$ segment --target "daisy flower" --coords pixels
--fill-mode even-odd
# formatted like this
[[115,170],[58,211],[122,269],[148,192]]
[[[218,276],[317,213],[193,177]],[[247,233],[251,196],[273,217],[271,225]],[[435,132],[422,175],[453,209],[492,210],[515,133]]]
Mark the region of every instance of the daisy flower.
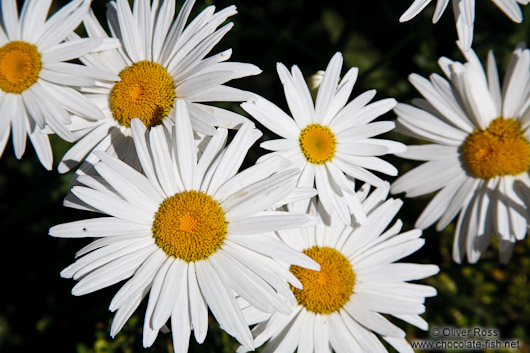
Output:
[[[452,2],[456,24],[457,31],[459,39],[462,43],[464,50],[470,49],[473,39],[473,32],[475,16],[475,0],[453,0]],[[519,6],[528,4],[529,0],[492,0],[494,4],[500,8],[511,20],[517,23],[521,23],[523,19],[522,11]],[[425,8],[432,0],[415,0],[412,4],[400,18],[400,22],[406,22],[413,18]],[[433,23],[437,23],[448,5],[449,0],[437,0],[435,11],[432,19]]]
[[[276,233],[281,240],[315,260],[321,267],[319,272],[291,265],[288,270],[295,275],[303,285],[303,289],[291,288],[297,300],[290,314],[272,313],[267,320],[256,325],[253,331],[257,347],[268,341],[262,352],[284,352],[325,353],[333,351],[339,353],[362,352],[387,352],[378,335],[400,352],[413,352],[405,338],[405,332],[389,320],[387,316],[393,316],[426,331],[429,325],[418,315],[425,311],[425,297],[436,296],[436,290],[429,286],[407,282],[425,278],[439,272],[438,266],[407,263],[396,263],[396,261],[413,253],[424,245],[424,240],[420,239],[421,231],[416,229],[399,234],[403,223],[399,220],[385,231],[402,205],[402,200],[391,199],[384,201],[388,192],[388,186],[376,190],[366,197],[369,189],[366,184],[360,191],[363,208],[368,215],[367,221],[363,226],[350,227],[334,216],[330,216],[329,225],[323,222],[312,228],[284,230]],[[257,309],[246,305],[243,309],[249,322],[263,315]],[[323,216],[321,207],[317,215]],[[247,351],[242,346],[238,352]]]
[[[260,97],[250,102],[243,103],[241,107],[258,121],[281,138],[262,142],[261,147],[274,152],[264,156],[264,159],[279,155],[291,160],[296,167],[302,170],[298,183],[302,187],[312,187],[315,183],[319,198],[327,212],[337,214],[345,224],[350,224],[353,214],[356,222],[362,223],[366,220],[366,216],[355,193],[352,178],[358,179],[376,186],[381,186],[385,183],[378,177],[366,169],[370,169],[390,175],[397,176],[397,168],[375,156],[404,151],[405,145],[395,142],[371,137],[393,130],[395,124],[389,121],[371,122],[376,118],[392,109],[396,104],[395,99],[385,99],[372,104],[368,104],[375,95],[375,90],[367,91],[348,103],[358,72],[358,68],[351,68],[338,83],[343,60],[341,54],[337,52],[331,60],[321,81],[315,103],[313,103],[310,92],[301,72],[297,66],[293,66],[290,73],[282,63],[277,64],[277,70],[284,87],[287,102],[293,118],[269,101]],[[293,210],[306,213],[309,200],[295,204]]]
[[283,243],[261,234],[282,229],[315,225],[316,219],[310,215],[268,210],[286,202],[313,195],[314,190],[296,188],[297,170],[285,159],[279,158],[259,164],[237,173],[249,148],[262,134],[250,124],[244,124],[226,149],[227,129],[219,128],[198,160],[189,116],[184,101],[177,101],[176,107],[177,120],[171,135],[163,126],[152,127],[150,131],[136,118],[131,123],[134,142],[144,175],[108,153],[96,152],[101,160],[94,166],[99,176],[80,175],[78,181],[86,186],[75,186],[71,192],[96,211],[109,215],[55,226],[50,229],[50,235],[57,237],[101,237],[77,253],[78,260],[60,273],[64,277],[80,280],[72,291],[73,295],[84,295],[128,279],[111,301],[110,310],[116,312],[110,335],[116,335],[144,298],[149,294],[143,333],[143,346],[151,346],[160,330],[170,318],[175,352],[187,352],[191,328],[199,344],[205,339],[208,325],[208,307],[224,330],[249,349],[254,349],[252,336],[236,300],[236,294],[261,310],[270,313],[277,311],[287,314],[291,311],[285,300],[291,295],[286,281],[301,289],[301,283],[273,259],[318,271],[319,267],[314,261]]
[[[130,124],[133,118],[139,118],[148,128],[162,124],[169,129],[174,125],[176,100],[181,99],[188,105],[194,131],[209,135],[215,134],[214,126],[233,128],[249,120],[239,115],[220,108],[203,104],[204,102],[227,101],[240,102],[252,98],[250,93],[224,85],[230,80],[260,73],[260,69],[253,65],[227,61],[231,55],[231,49],[206,58],[205,57],[232,27],[232,22],[217,30],[216,28],[237,12],[233,5],[215,13],[215,6],[206,7],[188,26],[185,26],[195,1],[187,0],[175,18],[175,0],[156,1],[136,0],[131,10],[128,0],[117,0],[108,3],[107,19],[112,35],[122,43],[122,48],[84,56],[80,60],[89,67],[108,71],[107,77],[97,82],[95,86],[83,90],[104,114],[101,119],[75,119],[71,129],[74,135],[81,139],[64,156],[58,168],[59,172],[64,173],[84,160],[92,150],[108,151],[114,153],[132,165],[136,157],[133,149]],[[108,37],[93,13],[89,12],[84,22],[89,37]],[[87,162],[94,163],[97,159],[93,154]]]
[[71,120],[70,112],[96,119],[102,115],[96,106],[84,98],[74,87],[94,85],[95,79],[105,77],[99,70],[91,69],[68,62],[90,52],[104,48],[102,39],[81,39],[65,42],[65,38],[79,25],[89,9],[90,0],[75,0],[70,2],[50,17],[46,19],[52,0],[25,0],[19,17],[16,0],[3,0],[0,5],[1,20],[0,25],[0,157],[3,153],[11,132],[16,159],[20,159],[24,153],[28,135],[42,165],[49,170],[52,166],[52,152],[48,136],[44,129],[54,132],[67,141],[72,142],[75,138],[66,126]]
[[456,226],[453,253],[454,260],[460,263],[465,253],[469,262],[475,263],[489,244],[494,233],[499,238],[500,258],[503,263],[509,261],[516,241],[524,238],[527,231],[529,212],[527,207],[530,203],[530,179],[528,173],[530,166],[530,112],[529,108],[530,52],[521,43],[513,53],[501,88],[493,52],[488,52],[487,75],[473,50],[463,52],[467,60],[464,64],[442,57],[439,63],[449,81],[436,74],[430,75],[430,81],[414,73],[408,78],[425,99],[414,100],[417,107],[399,103],[394,110],[398,116],[398,125],[405,133],[433,143],[409,147],[400,157],[426,162],[397,179],[392,186],[392,193],[406,192],[406,196],[413,197],[439,191],[417,220],[416,227],[425,229],[438,220],[436,230],[441,231],[459,214]]

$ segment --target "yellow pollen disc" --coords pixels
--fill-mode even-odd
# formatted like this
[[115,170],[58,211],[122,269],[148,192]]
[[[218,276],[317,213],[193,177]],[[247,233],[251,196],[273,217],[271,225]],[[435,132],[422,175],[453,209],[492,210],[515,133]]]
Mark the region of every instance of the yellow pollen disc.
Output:
[[497,118],[491,122],[485,131],[476,130],[467,137],[462,147],[463,158],[467,167],[478,178],[487,179],[507,175],[515,175],[526,172],[530,169],[530,142],[525,138],[519,122],[512,119]]
[[121,80],[115,83],[111,91],[110,98],[110,106],[114,119],[124,126],[129,127],[132,119],[137,118],[141,120],[149,128],[160,124],[164,118],[168,115],[174,104],[175,100],[175,85],[172,78],[164,68],[155,62],[144,61],[140,61],[122,70],[119,75]]
[[290,286],[299,304],[305,307],[306,309],[315,313],[328,314],[339,310],[348,302],[353,291],[355,280],[355,274],[348,259],[338,251],[332,248],[326,247],[314,247],[303,251],[304,254],[310,257],[321,266],[320,272],[307,269],[294,265],[290,267],[290,271],[299,279],[303,286],[302,290]]
[[39,73],[42,67],[41,62],[41,57],[37,50],[37,46],[21,41],[12,41],[0,48],[0,89],[5,92],[19,94],[31,86],[37,81]]
[[315,164],[323,164],[333,158],[335,152],[336,142],[335,136],[331,130],[327,126],[323,126],[319,124],[311,124],[302,130],[299,137],[299,143],[301,150],[308,162]]
[[197,191],[186,191],[170,197],[163,201],[155,215],[152,230],[155,243],[168,255],[190,262],[202,260],[208,257],[220,248],[224,241],[227,230],[224,212],[219,203],[203,192]]

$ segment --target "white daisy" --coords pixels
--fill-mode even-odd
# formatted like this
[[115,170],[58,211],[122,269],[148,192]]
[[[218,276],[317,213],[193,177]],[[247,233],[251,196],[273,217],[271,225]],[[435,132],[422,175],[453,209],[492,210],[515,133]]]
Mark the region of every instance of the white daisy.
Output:
[[[405,332],[390,321],[384,314],[400,319],[424,330],[428,329],[428,324],[418,315],[425,311],[425,297],[436,296],[436,290],[429,286],[406,282],[422,279],[439,272],[438,266],[394,262],[413,253],[424,245],[424,240],[420,239],[421,231],[416,229],[399,234],[403,223],[399,220],[385,231],[402,205],[402,201],[393,199],[384,201],[388,193],[388,187],[376,190],[364,200],[369,189],[365,187],[360,191],[363,207],[368,215],[366,224],[354,228],[347,226],[337,217],[331,216],[328,226],[324,222],[312,228],[284,230],[276,233],[281,240],[312,258],[322,267],[319,272],[292,266],[288,269],[303,283],[303,290],[290,287],[297,299],[291,314],[274,313],[264,322],[258,324],[253,330],[256,347],[270,340],[261,352],[291,353],[295,351],[307,353],[324,353],[334,351],[338,353],[363,352],[387,352],[378,335],[400,352],[413,352],[405,337]],[[250,305],[242,309],[250,322],[262,319],[264,315]],[[238,352],[246,351],[243,347]]]
[[55,226],[50,229],[50,235],[58,237],[101,237],[77,253],[78,260],[61,272],[61,276],[80,280],[71,292],[75,295],[84,295],[129,278],[112,300],[109,310],[117,312],[112,324],[111,335],[115,336],[148,293],[149,297],[144,324],[143,339],[144,346],[151,346],[160,330],[170,318],[175,352],[186,352],[191,328],[199,344],[205,339],[208,321],[208,307],[223,329],[249,349],[254,349],[252,336],[236,300],[236,294],[265,312],[279,311],[287,315],[291,311],[285,300],[295,301],[285,281],[300,289],[301,283],[273,259],[318,270],[318,264],[285,244],[261,234],[281,229],[314,225],[317,219],[309,215],[267,210],[283,203],[314,195],[314,190],[296,189],[296,179],[299,173],[287,160],[280,158],[261,163],[237,173],[249,148],[262,134],[250,124],[244,124],[226,149],[227,129],[219,128],[198,160],[190,121],[185,102],[178,101],[176,107],[177,120],[172,135],[162,126],[152,128],[149,132],[137,118],[131,124],[134,142],[145,176],[109,154],[96,152],[101,161],[94,166],[99,176],[80,175],[79,181],[86,186],[75,186],[71,192],[96,211],[109,215]]
[[[223,85],[230,80],[260,73],[260,69],[253,65],[227,61],[231,55],[231,49],[207,58],[204,58],[232,27],[232,22],[217,30],[216,28],[237,12],[234,5],[217,12],[214,6],[207,7],[185,28],[186,22],[194,4],[194,0],[187,0],[175,18],[175,0],[155,1],[135,0],[132,11],[127,0],[119,0],[108,3],[107,19],[112,35],[121,41],[122,47],[118,49],[84,56],[81,60],[86,66],[109,71],[107,77],[97,82],[96,86],[83,90],[104,113],[103,119],[76,119],[71,128],[75,136],[82,139],[65,154],[57,170],[63,174],[86,158],[92,150],[97,150],[113,152],[130,164],[134,163],[135,155],[132,145],[130,124],[132,118],[140,118],[148,128],[160,124],[170,129],[174,124],[176,99],[182,99],[187,103],[194,131],[210,135],[215,132],[214,126],[233,128],[249,120],[235,113],[202,103],[218,101],[244,101],[252,97],[250,93]],[[89,37],[107,37],[106,33],[91,11],[84,22]],[[98,159],[92,154],[87,162],[93,163]]]
[[435,73],[428,80],[414,73],[408,78],[425,99],[414,100],[416,107],[400,103],[394,110],[398,116],[398,125],[408,134],[434,143],[417,146],[409,146],[406,153],[399,155],[405,158],[427,162],[403,175],[392,185],[392,192],[397,193],[405,191],[408,198],[428,194],[441,189],[422,213],[416,223],[416,227],[424,229],[439,220],[435,229],[442,231],[458,213],[453,252],[454,261],[460,262],[466,253],[469,262],[475,263],[489,244],[494,233],[499,240],[501,262],[509,262],[515,241],[525,238],[528,223],[530,198],[530,179],[528,173],[530,165],[530,51],[521,44],[514,50],[501,88],[494,57],[491,51],[488,56],[487,75],[474,51],[463,51],[467,60],[465,64],[441,57],[439,64],[450,82]]
[[71,143],[75,138],[66,126],[71,120],[70,112],[96,119],[102,115],[97,108],[72,87],[89,86],[95,83],[94,79],[104,77],[100,71],[67,62],[95,50],[103,49],[104,40],[100,39],[80,39],[64,43],[65,38],[79,25],[89,9],[90,0],[74,0],[46,19],[52,0],[26,0],[19,17],[16,0],[1,0],[0,40],[0,157],[3,152],[12,131],[15,156],[20,159],[25,151],[27,135],[28,135],[43,166],[50,170],[52,166],[52,152],[48,136],[42,129],[50,130]]
[[[378,177],[364,168],[370,169],[390,175],[397,176],[397,168],[376,156],[403,151],[406,146],[397,142],[372,137],[392,130],[396,124],[390,121],[372,122],[376,118],[392,109],[397,102],[393,99],[385,99],[372,104],[368,104],[375,95],[375,90],[367,91],[348,103],[347,102],[357,78],[358,68],[351,68],[339,82],[339,78],[342,65],[342,55],[338,52],[331,60],[325,72],[314,105],[310,92],[301,72],[297,66],[293,66],[291,74],[282,63],[277,65],[278,74],[283,84],[288,105],[293,117],[292,118],[271,102],[261,97],[251,102],[242,103],[242,107],[260,123],[282,138],[263,142],[260,147],[276,152],[269,154],[263,158],[280,155],[291,160],[296,167],[302,170],[298,183],[301,187],[312,187],[315,183],[319,198],[327,212],[337,214],[348,225],[351,221],[351,212],[357,222],[365,222],[366,216],[354,192],[354,185],[350,179],[354,178],[376,186],[381,186],[385,183]],[[294,209],[301,212],[306,212],[309,199],[295,205]]]
[[[452,2],[456,24],[457,31],[459,39],[462,43],[464,50],[470,49],[473,39],[473,32],[475,16],[475,0],[453,0]],[[519,6],[528,4],[529,0],[492,0],[494,4],[500,8],[511,20],[518,23],[522,23],[523,17],[522,12]],[[406,22],[413,18],[425,8],[432,0],[415,0],[412,4],[400,18],[400,22]],[[435,11],[432,19],[433,23],[437,23],[448,5],[449,0],[437,0]]]

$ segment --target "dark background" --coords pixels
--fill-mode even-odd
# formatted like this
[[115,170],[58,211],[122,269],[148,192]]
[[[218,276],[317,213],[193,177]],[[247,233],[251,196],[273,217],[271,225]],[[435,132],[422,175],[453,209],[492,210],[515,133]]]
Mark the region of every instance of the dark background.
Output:
[[[351,97],[373,88],[378,89],[377,100],[391,96],[404,103],[418,96],[406,79],[412,71],[428,77],[432,72],[442,73],[436,63],[440,55],[463,61],[455,45],[456,33],[451,3],[438,24],[432,26],[431,19],[435,5],[431,4],[418,16],[403,25],[397,21],[413,0],[333,1],[274,0],[264,1],[223,1],[215,1],[218,10],[235,3],[240,13],[231,19],[236,25],[211,53],[231,48],[235,51],[231,60],[253,63],[264,71],[261,75],[235,81],[232,85],[256,92],[287,110],[283,90],[276,73],[276,61],[290,66],[297,63],[306,77],[324,68],[334,53],[341,50],[345,59],[343,73],[352,66],[360,67],[359,79]],[[113,341],[109,335],[112,315],[107,309],[118,285],[80,298],[70,294],[74,281],[60,278],[59,272],[74,261],[74,255],[88,240],[55,239],[47,235],[50,227],[57,224],[90,217],[88,213],[68,209],[61,206],[72,176],[46,171],[39,163],[29,142],[24,157],[17,161],[10,142],[0,161],[0,254],[1,284],[0,317],[0,352],[52,351],[57,352],[142,352],[141,331],[145,302]],[[452,326],[466,328],[478,327],[499,328],[503,338],[520,340],[522,352],[530,352],[527,336],[530,331],[530,241],[518,243],[510,265],[499,264],[495,243],[476,265],[457,265],[450,260],[454,228],[451,224],[441,234],[430,228],[425,231],[426,245],[405,261],[439,264],[441,273],[422,282],[435,286],[439,296],[427,300],[427,312],[423,317],[434,327]],[[530,34],[530,23],[514,24],[490,1],[477,1],[474,48],[483,61],[489,49],[494,49],[501,74],[515,45]],[[219,329],[214,320],[210,320],[210,329],[204,345],[198,345],[191,339],[189,352],[233,352],[238,343]],[[430,197],[406,199],[399,216],[405,223],[404,230],[410,229]],[[149,352],[172,352],[170,335],[161,334]],[[70,145],[53,136],[54,168]],[[428,334],[404,324],[408,340],[429,338]],[[403,173],[416,165],[412,162],[388,157]],[[105,1],[95,0],[92,8],[103,22],[105,14]],[[256,145],[248,156],[247,166],[265,152]],[[418,142],[391,132],[387,137],[413,144]],[[193,14],[197,14],[213,1],[197,1]],[[525,17],[530,18],[530,5],[524,9]],[[66,2],[55,1],[53,11]],[[395,119],[390,113],[379,119]],[[229,108],[243,113],[236,104]],[[264,139],[273,137],[264,130]]]

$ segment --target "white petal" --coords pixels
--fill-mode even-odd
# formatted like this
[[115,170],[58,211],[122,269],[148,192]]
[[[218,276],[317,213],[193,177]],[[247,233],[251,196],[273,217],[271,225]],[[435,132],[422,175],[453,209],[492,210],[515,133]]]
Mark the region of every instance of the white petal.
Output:
[[19,16],[18,15],[17,4],[15,0],[2,0],[1,7],[2,9],[3,25],[6,31],[7,36],[11,41],[15,40],[20,39],[19,24],[18,20]]
[[123,162],[117,158],[107,153],[103,153],[95,150],[95,155],[104,163],[125,179],[129,181],[137,187],[141,191],[152,198],[152,200],[162,200],[162,195],[157,194],[156,190],[145,176],[127,164]]
[[348,125],[351,121],[351,117],[358,116],[360,111],[374,98],[376,94],[376,90],[370,90],[365,92],[358,96],[349,103],[341,110],[339,111],[331,122],[329,126],[334,131],[340,131],[345,128],[340,124],[344,124]]
[[140,234],[147,231],[149,233],[151,230],[151,226],[131,222],[112,217],[98,217],[100,218],[95,218],[71,222],[57,225],[49,229],[50,236],[59,237],[73,238],[88,237],[99,237],[116,236],[130,234]]
[[115,196],[111,196],[110,194],[84,187],[76,186],[72,188],[72,193],[88,204],[98,209],[103,212],[115,217],[125,220],[138,223],[148,224],[152,223],[154,214],[145,212],[140,205],[135,206]]
[[337,131],[337,137],[341,143],[346,142],[361,140],[382,134],[391,130],[395,127],[395,123],[390,121],[383,121],[379,122],[370,123],[365,125],[360,125],[352,124],[352,127],[345,128],[345,130]]
[[176,105],[176,116],[175,131],[177,164],[180,176],[185,190],[191,190],[197,164],[197,155],[195,143],[193,139],[193,133],[185,101],[178,99]]
[[408,343],[406,339],[393,337],[383,336],[383,339],[386,341],[400,353],[414,353],[414,351],[409,343]]
[[41,54],[41,59],[44,64],[49,63],[65,61],[75,59],[86,54],[95,50],[103,43],[101,39],[93,39],[86,38],[78,40],[64,42],[53,47],[49,50]]
[[285,280],[287,280],[297,288],[301,288],[302,286],[298,279],[287,269],[286,269],[276,261],[252,251],[248,251],[246,248],[232,242],[226,242],[223,251],[238,261],[264,280],[266,282],[276,291],[291,304],[297,303],[293,293]]
[[[78,27],[86,14],[90,6],[90,2],[79,0],[75,1],[72,1],[53,14],[45,23],[41,33],[37,42],[37,46],[46,50],[47,49],[54,44],[64,41],[68,34]],[[90,41],[100,41],[95,39],[90,39]],[[85,55],[82,53],[77,56]]]
[[102,163],[97,163],[95,166],[96,171],[105,179],[107,183],[115,189],[122,197],[124,199],[133,205],[142,205],[145,212],[154,214],[159,209],[159,203],[152,198],[152,197],[141,190],[132,182],[128,179],[124,178],[122,174],[117,172],[106,164]]
[[328,331],[329,333],[329,340],[332,347],[337,353],[348,353],[352,351],[362,351],[362,348],[357,341],[351,334],[348,330],[346,323],[342,320],[341,315],[337,312],[327,316],[329,325]]
[[[289,108],[296,123],[299,128],[303,128],[311,123],[311,115],[308,116],[305,112],[313,107],[306,107],[305,92],[299,92],[293,81],[293,78],[287,68],[283,64],[279,63],[277,65],[277,71],[280,79],[283,85],[285,95]],[[300,93],[302,94],[300,97]]]
[[144,248],[128,255],[123,256],[112,261],[96,269],[85,276],[72,290],[72,295],[82,295],[90,293],[109,286],[132,276],[136,270],[154,250],[153,248],[145,248]]
[[432,18],[433,23],[437,23],[441,17],[447,6],[449,2],[449,0],[437,0],[436,8],[435,11],[433,15],[433,20]]
[[167,197],[173,196],[174,194],[183,190],[183,188],[179,173],[178,173],[176,164],[172,158],[173,152],[172,142],[169,133],[164,126],[160,125],[151,129],[149,133],[149,140],[151,148],[151,154],[154,165],[154,169],[161,187]]
[[511,0],[491,0],[513,21],[519,23],[521,23],[523,19],[522,11],[521,10],[516,2]]
[[209,306],[212,313],[221,326],[226,331],[233,336],[247,348],[253,350],[254,344],[252,336],[233,294],[227,292],[227,289],[216,273],[209,261],[201,261],[196,263],[196,269],[198,281],[202,292]]
[[436,225],[436,229],[440,231],[444,228],[469,201],[476,189],[479,182],[480,181],[472,178],[466,178],[468,179],[464,182],[454,198],[451,201],[445,213]]
[[27,117],[23,102],[20,95],[7,94],[4,99],[8,100],[7,96],[8,97],[13,97],[9,100],[12,102],[4,104],[4,109],[8,110],[7,109],[6,105],[12,104],[10,112],[9,109],[6,113],[12,116],[11,120],[12,136],[14,149],[16,158],[20,159],[25,152],[27,136],[26,125],[27,127]]
[[357,321],[364,326],[379,334],[388,336],[399,337],[405,337],[405,332],[398,327],[393,324],[384,317],[378,313],[368,310],[354,301],[350,301],[343,306],[347,312]]
[[188,266],[186,262],[177,258],[176,260],[172,262],[165,276],[156,305],[153,312],[151,325],[153,330],[158,331],[167,321],[175,309],[178,297],[176,294],[181,292],[181,288],[187,288],[187,274]]
[[267,212],[263,212],[256,216],[230,222],[228,225],[228,232],[232,234],[252,234],[268,232],[286,229],[316,225],[318,221],[317,219],[305,214],[297,214],[289,212],[275,211],[269,211]]
[[314,270],[319,270],[320,266],[310,258],[303,254],[291,248],[282,242],[274,238],[260,234],[244,235],[240,235],[230,234],[230,241],[257,252],[288,263]]
[[324,120],[328,107],[337,88],[338,83],[343,61],[341,52],[337,52],[330,61],[325,71],[325,73],[317,94],[315,105],[315,115],[323,124],[327,124],[327,122],[332,117],[328,117]]
[[429,203],[418,218],[415,224],[415,228],[425,229],[427,228],[439,219],[446,211],[451,201],[466,179],[466,175],[462,174],[456,177],[441,190],[436,195]]
[[[273,306],[265,292],[270,287],[260,279],[230,257],[226,255],[221,251],[219,251],[214,255],[209,258],[209,259],[216,270],[220,278],[226,285],[237,293],[257,309],[264,312],[271,313],[275,311]],[[255,283],[253,279],[260,280],[260,284]],[[290,312],[288,307],[286,312]]]
[[351,217],[345,200],[341,192],[339,193],[333,189],[330,178],[328,177],[326,168],[318,167],[315,170],[315,183],[319,199],[328,213],[333,214],[337,214],[345,224],[351,224]]
[[[36,152],[40,162],[46,169],[51,170],[53,162],[53,156],[50,142],[47,134],[43,133],[40,129],[34,128],[33,132],[29,132],[29,136],[32,143]],[[0,143],[0,149],[2,146],[1,141]]]
[[425,306],[419,303],[409,300],[404,300],[386,295],[372,293],[368,294],[362,293],[354,293],[351,300],[354,300],[367,309],[376,312],[388,314],[422,314],[425,310]]
[[236,192],[221,202],[221,206],[225,211],[225,216],[228,222],[251,216],[276,204],[287,194],[294,189],[296,182],[295,178],[298,174],[298,170],[294,169],[290,169],[276,174],[266,179],[257,182]]
[[217,168],[208,187],[208,194],[215,194],[215,193],[221,185],[236,174],[242,163],[247,152],[251,146],[261,135],[260,131],[255,130],[253,124],[244,124],[238,131],[229,146],[225,150],[223,154],[220,158],[220,164],[223,168]]
[[256,120],[268,129],[281,137],[294,140],[298,140],[300,133],[300,129],[296,124],[292,118],[271,102],[263,98],[259,97],[254,101],[241,104],[241,107]]
[[146,310],[143,328],[143,343],[144,347],[150,347],[154,342],[158,334],[158,330],[153,330],[152,325],[152,315],[159,298],[165,278],[169,268],[174,261],[174,257],[167,257],[163,265],[159,267],[155,277],[150,291],[147,308]]
[[285,159],[277,156],[275,156],[268,159],[267,162],[259,163],[244,170],[230,179],[219,188],[213,196],[216,200],[223,201],[235,193],[258,182],[265,180],[274,174],[292,167],[291,163]]
[[431,1],[432,0],[415,0],[413,3],[405,12],[400,18],[399,20],[400,22],[404,22],[408,21],[413,18],[423,10]]
[[194,180],[193,189],[198,190],[207,190],[208,185],[200,185],[203,183],[205,175],[213,163],[213,161],[217,160],[221,151],[225,146],[227,138],[227,130],[223,128],[219,128],[210,140],[207,146],[203,152],[197,165],[195,173],[196,176]]
[[189,297],[189,307],[191,322],[193,325],[194,335],[197,342],[202,343],[206,336],[208,328],[208,308],[203,296],[200,291],[194,264],[190,263],[188,270],[188,284],[190,296]]
[[130,7],[128,1],[122,0],[117,0],[117,14],[120,26],[121,38],[123,41],[123,45],[126,52],[129,57],[134,63],[146,59],[146,54],[143,49],[139,40],[138,27],[134,23],[133,15]]
[[114,296],[109,306],[109,310],[114,311],[122,307],[136,295],[149,290],[158,270],[166,260],[167,256],[162,249],[158,249],[151,254],[142,264],[137,270],[132,278],[126,282]]
[[[190,313],[188,307],[188,298],[196,297],[198,294],[191,289],[188,292],[188,287],[185,282],[180,288],[180,291],[173,294],[177,297],[174,309],[171,315],[171,324],[174,353],[187,353],[189,344],[189,339],[191,331]],[[195,331],[199,329],[194,326]]]
[[329,330],[327,322],[327,316],[321,315],[316,315],[314,322],[314,344],[316,352],[330,352],[329,344],[328,331]]

